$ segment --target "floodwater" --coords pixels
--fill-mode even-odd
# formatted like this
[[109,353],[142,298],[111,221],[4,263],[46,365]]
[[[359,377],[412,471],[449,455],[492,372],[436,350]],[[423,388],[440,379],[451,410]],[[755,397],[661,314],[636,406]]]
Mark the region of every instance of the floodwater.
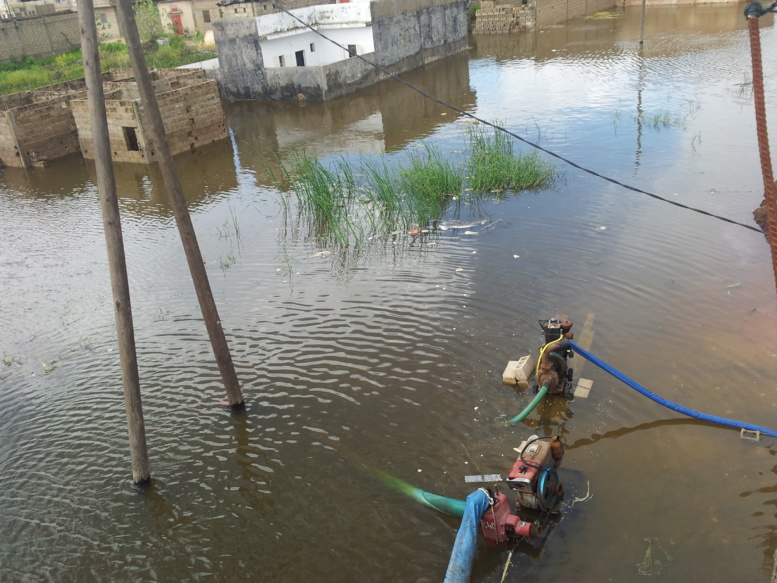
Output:
[[[563,312],[581,329],[588,318],[594,324],[591,351],[660,396],[704,412],[777,429],[777,299],[768,246],[761,234],[618,187],[551,158],[560,175],[553,187],[459,207],[441,221],[487,221],[473,227],[377,238],[357,249],[341,250],[321,242],[270,178],[280,159],[302,146],[329,162],[342,155],[353,161],[382,156],[399,164],[411,149],[434,143],[454,160],[466,146],[467,119],[390,80],[334,103],[237,104],[228,111],[233,138],[177,159],[216,298],[248,405],[244,415],[221,411],[223,392],[158,170],[127,165],[117,168],[153,484],[142,492],[132,487],[108,270],[92,165],[71,157],[41,171],[0,170],[0,576],[1,581],[130,581],[431,582],[443,579],[458,523],[389,489],[374,477],[375,468],[438,494],[463,499],[471,490],[464,475],[509,471],[522,438],[560,432],[568,447],[563,466],[578,472],[561,519],[540,551],[514,553],[505,581],[645,581],[767,581],[777,545],[775,439],[743,440],[737,432],[681,416],[644,398],[590,363],[581,374],[595,382],[589,398],[548,400],[516,427],[496,423],[520,412],[533,395],[501,384],[503,366],[542,344],[537,320]],[[639,7],[535,33],[472,38],[470,51],[405,76],[425,91],[601,173],[675,201],[750,225],[762,192],[750,86],[750,56],[742,5],[649,8],[644,49],[639,53]],[[498,583],[509,553],[480,544],[472,580]],[[777,111],[775,37],[771,16],[762,23],[769,111]]]

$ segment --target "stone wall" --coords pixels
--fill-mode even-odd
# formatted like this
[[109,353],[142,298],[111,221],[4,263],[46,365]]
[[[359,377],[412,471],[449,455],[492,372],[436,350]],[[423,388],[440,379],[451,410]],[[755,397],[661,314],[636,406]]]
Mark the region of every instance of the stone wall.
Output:
[[27,56],[39,58],[63,53],[80,46],[80,38],[77,12],[64,12],[50,15],[0,22],[0,62],[6,62],[20,60]]
[[563,23],[570,19],[613,8],[622,4],[623,0],[527,0],[525,4],[522,0],[482,0],[480,9],[476,11],[475,25],[473,30],[474,34],[508,33],[531,30]]
[[85,81],[80,79],[25,92],[0,97],[0,163],[7,166],[20,167],[41,166],[50,160],[79,151],[76,129],[70,108],[70,101],[85,96]]
[[[228,129],[215,80],[203,79],[201,71],[196,71],[194,76],[180,76],[176,79],[156,79],[157,99],[172,155],[194,150],[199,147],[226,138]],[[105,84],[108,131],[113,162],[150,163],[156,160],[155,153],[151,146],[150,133],[143,121],[143,115],[137,89],[134,84]],[[71,105],[83,157],[94,160],[94,142],[89,115],[87,100],[73,100]]]
[[208,79],[191,83],[174,90],[163,93],[157,97],[171,151],[174,155],[195,149],[227,137],[228,131],[216,81]]
[[533,30],[536,26],[536,0],[532,0],[525,5],[521,1],[499,4],[494,0],[483,0],[477,13],[473,32],[477,34],[510,33],[520,31]]

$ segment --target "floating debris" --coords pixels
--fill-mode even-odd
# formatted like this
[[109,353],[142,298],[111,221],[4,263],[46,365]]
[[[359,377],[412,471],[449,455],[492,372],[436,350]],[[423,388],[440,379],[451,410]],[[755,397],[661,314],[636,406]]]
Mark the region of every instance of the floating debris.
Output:
[[[649,537],[644,539],[648,544],[648,548],[642,562],[637,564],[639,574],[647,576],[656,575],[660,574],[663,569],[666,565],[666,563],[670,562],[674,559],[661,547],[658,539],[653,537]],[[664,563],[659,559],[653,557],[654,545],[656,550],[664,553]]]

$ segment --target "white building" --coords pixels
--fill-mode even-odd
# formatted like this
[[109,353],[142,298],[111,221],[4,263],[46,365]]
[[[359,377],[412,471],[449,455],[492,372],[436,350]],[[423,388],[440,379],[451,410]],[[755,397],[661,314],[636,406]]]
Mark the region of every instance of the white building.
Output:
[[466,49],[467,43],[466,0],[414,0],[410,2],[398,2],[394,0],[354,0],[346,3],[319,5],[245,19],[216,20],[213,24],[220,68],[212,74],[219,80],[223,94],[232,99],[294,99],[320,101],[340,97],[385,78],[385,74],[370,63],[397,74]]
[[[369,0],[362,0],[351,3],[320,5],[297,9],[289,11],[306,24],[304,25],[290,15],[283,12],[257,17],[257,26],[265,68],[296,66],[324,66],[353,57],[355,53],[361,55],[374,52],[374,44],[372,32],[372,19]],[[309,26],[346,48],[341,48],[323,38],[311,30]]]

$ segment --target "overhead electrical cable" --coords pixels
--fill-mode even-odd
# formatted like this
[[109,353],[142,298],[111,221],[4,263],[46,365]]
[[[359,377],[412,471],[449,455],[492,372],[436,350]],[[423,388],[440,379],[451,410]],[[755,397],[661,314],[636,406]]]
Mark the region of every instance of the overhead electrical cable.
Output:
[[669,204],[704,215],[760,233],[765,234],[761,229],[702,209],[695,208],[624,183],[578,164],[567,158],[520,136],[495,123],[489,122],[427,93],[421,89],[397,76],[381,66],[368,60],[345,47],[322,33],[312,26],[281,6],[273,2],[271,6],[287,14],[314,33],[393,79],[401,83],[425,97],[478,122],[502,132],[542,152],[586,173],[634,192],[640,193]]

